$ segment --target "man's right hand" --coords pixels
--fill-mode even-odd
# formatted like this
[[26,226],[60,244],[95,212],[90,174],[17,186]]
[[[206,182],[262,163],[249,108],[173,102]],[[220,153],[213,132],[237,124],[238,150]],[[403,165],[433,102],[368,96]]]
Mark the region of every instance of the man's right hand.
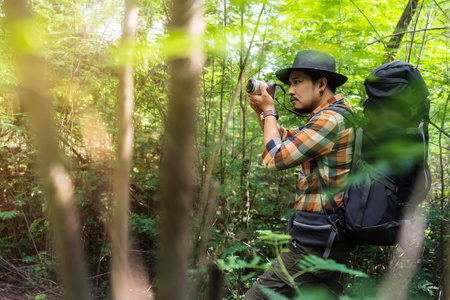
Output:
[[254,102],[252,102],[251,98],[249,98],[249,102],[250,106],[255,112],[258,116],[263,112]]
[[258,114],[259,114],[267,110],[274,109],[275,109],[274,105],[274,101],[273,99],[267,92],[264,84],[261,84],[260,87],[261,94],[260,95],[256,95],[247,93],[249,97],[249,102],[252,109]]

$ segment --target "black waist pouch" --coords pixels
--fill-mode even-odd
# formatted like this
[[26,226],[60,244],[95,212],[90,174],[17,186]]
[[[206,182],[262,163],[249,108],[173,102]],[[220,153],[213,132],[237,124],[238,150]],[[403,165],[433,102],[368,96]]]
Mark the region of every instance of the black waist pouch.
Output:
[[338,211],[330,214],[321,214],[303,211],[296,211],[294,215],[291,219],[288,225],[288,229],[295,240],[306,246],[319,247],[326,247],[323,258],[327,258],[334,242],[342,239],[344,235],[344,230],[345,226],[342,212],[339,208]]

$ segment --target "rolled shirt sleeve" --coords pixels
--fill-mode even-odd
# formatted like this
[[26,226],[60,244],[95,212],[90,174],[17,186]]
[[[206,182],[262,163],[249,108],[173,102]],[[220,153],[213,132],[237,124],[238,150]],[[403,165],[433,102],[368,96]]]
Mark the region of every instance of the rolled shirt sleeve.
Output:
[[305,125],[301,126],[300,127],[288,130],[287,131],[284,127],[280,126],[279,131],[282,143],[283,142],[287,140],[287,139],[292,137],[299,133],[303,128],[304,130]]
[[280,135],[283,139],[275,138],[269,141],[265,146],[262,156],[265,167],[270,170],[281,170],[297,166],[320,155],[324,155],[331,152],[336,142],[336,138],[338,134],[339,130],[338,122],[334,115],[326,112],[314,115],[307,125],[293,130],[286,130],[280,127]]

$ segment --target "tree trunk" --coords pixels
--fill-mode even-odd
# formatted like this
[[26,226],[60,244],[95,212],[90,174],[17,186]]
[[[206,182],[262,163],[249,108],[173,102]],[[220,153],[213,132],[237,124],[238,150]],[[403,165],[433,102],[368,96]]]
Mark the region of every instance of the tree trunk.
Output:
[[[242,199],[246,202],[246,185],[244,188],[244,179],[247,173],[247,169],[245,145],[246,125],[246,103],[244,103],[244,97],[242,89],[242,84],[241,82],[240,93],[240,105],[241,127],[241,159],[240,182],[240,187]],[[245,6],[243,3],[241,6],[241,25],[240,27],[241,35],[240,45],[241,43],[240,60],[240,70],[243,70],[244,66],[243,64],[244,62],[245,47],[244,42],[244,20]]]
[[[446,299],[450,296],[449,289],[450,287],[445,284],[445,274],[448,267],[448,263],[449,252],[447,247],[449,243],[445,238],[447,235],[449,227],[444,220],[441,220],[439,234],[438,244],[436,257],[438,258],[437,262],[438,262],[435,268],[437,274],[442,274],[440,280],[439,284],[442,295],[441,299]],[[443,219],[447,219],[449,215],[448,210],[448,206],[445,202],[446,196],[446,190],[445,186],[446,180],[444,171],[446,167],[445,158],[444,159],[442,140],[442,132],[440,132],[438,142],[439,140],[439,153],[440,175],[441,192],[440,197],[440,201],[439,205]],[[441,128],[444,128],[446,120],[447,110],[449,104],[450,98],[450,94],[449,94],[445,103],[443,117],[441,123]]]
[[[223,126],[223,99],[224,91],[225,73],[225,69],[226,59],[224,56],[222,64],[222,72],[221,93],[220,98],[219,119],[219,128],[221,129]],[[225,180],[225,165],[223,152],[223,148],[222,145],[220,149],[219,160],[220,180],[220,184],[223,184]]]
[[205,69],[205,65],[202,70],[203,95],[204,113],[204,144],[203,142],[204,150],[204,154],[202,164],[200,169],[201,175],[201,182],[203,185],[204,179],[204,171],[205,169],[206,171],[208,158],[206,153],[208,145],[208,138],[209,120],[207,104],[208,103],[207,98],[207,91],[205,75],[206,70]]
[[131,64],[135,30],[137,21],[137,9],[135,4],[135,0],[126,0],[123,31],[122,38],[122,45],[127,50],[122,58],[123,62],[119,69],[118,113],[118,136],[117,157],[114,176],[114,211],[112,225],[112,284],[114,299],[132,299],[131,288],[131,277],[129,261],[129,250],[128,225],[130,200],[129,196],[130,170],[132,161],[133,143],[134,134],[133,129],[133,102],[134,92],[133,73]]
[[161,221],[159,259],[159,289],[158,298],[165,300],[180,300],[188,298],[188,281],[187,277],[188,259],[190,252],[189,242],[191,211],[193,192],[193,181],[194,159],[193,154],[196,128],[195,124],[196,114],[196,102],[202,60],[202,54],[200,48],[203,29],[201,11],[201,2],[197,0],[173,0],[170,25],[172,37],[175,43],[177,37],[184,40],[189,40],[191,46],[169,56],[170,76],[169,109],[166,143],[166,148],[162,165],[162,190],[160,202],[160,211]]
[[[247,208],[245,217],[247,216],[246,220],[247,226],[249,221],[248,216],[249,210],[249,201],[248,180],[249,162],[246,156],[246,123],[247,113],[246,106],[247,96],[243,94],[243,85],[241,81],[240,94],[240,105],[241,127],[241,139],[240,154],[241,158],[240,175],[240,185],[239,189],[241,194],[242,204],[243,207]],[[241,37],[240,66],[241,72],[245,68],[244,63],[245,46],[244,43],[244,31],[245,27],[244,22],[245,6],[246,5],[242,4],[241,9],[241,24],[240,28],[241,32]],[[244,219],[244,214],[241,218]]]
[[21,88],[20,95],[25,110],[29,112],[31,129],[37,146],[37,159],[45,197],[47,203],[52,231],[54,236],[63,283],[66,290],[66,299],[90,299],[85,273],[81,244],[79,218],[74,200],[74,188],[71,180],[65,169],[62,152],[58,145],[56,130],[53,122],[54,118],[51,111],[51,100],[47,90],[47,84],[45,76],[45,64],[43,58],[37,55],[41,50],[37,44],[30,42],[30,38],[39,32],[30,32],[39,27],[32,24],[33,20],[26,0],[8,0],[4,1],[12,36],[10,43],[14,50],[16,57],[18,76]]

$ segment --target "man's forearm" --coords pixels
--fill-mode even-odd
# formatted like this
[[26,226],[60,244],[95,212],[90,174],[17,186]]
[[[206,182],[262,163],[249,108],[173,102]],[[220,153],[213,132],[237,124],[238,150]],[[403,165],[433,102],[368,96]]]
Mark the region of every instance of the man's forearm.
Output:
[[272,115],[265,117],[263,129],[264,135],[264,145],[265,145],[273,139],[277,137],[281,139],[279,131],[279,129],[276,117]]

